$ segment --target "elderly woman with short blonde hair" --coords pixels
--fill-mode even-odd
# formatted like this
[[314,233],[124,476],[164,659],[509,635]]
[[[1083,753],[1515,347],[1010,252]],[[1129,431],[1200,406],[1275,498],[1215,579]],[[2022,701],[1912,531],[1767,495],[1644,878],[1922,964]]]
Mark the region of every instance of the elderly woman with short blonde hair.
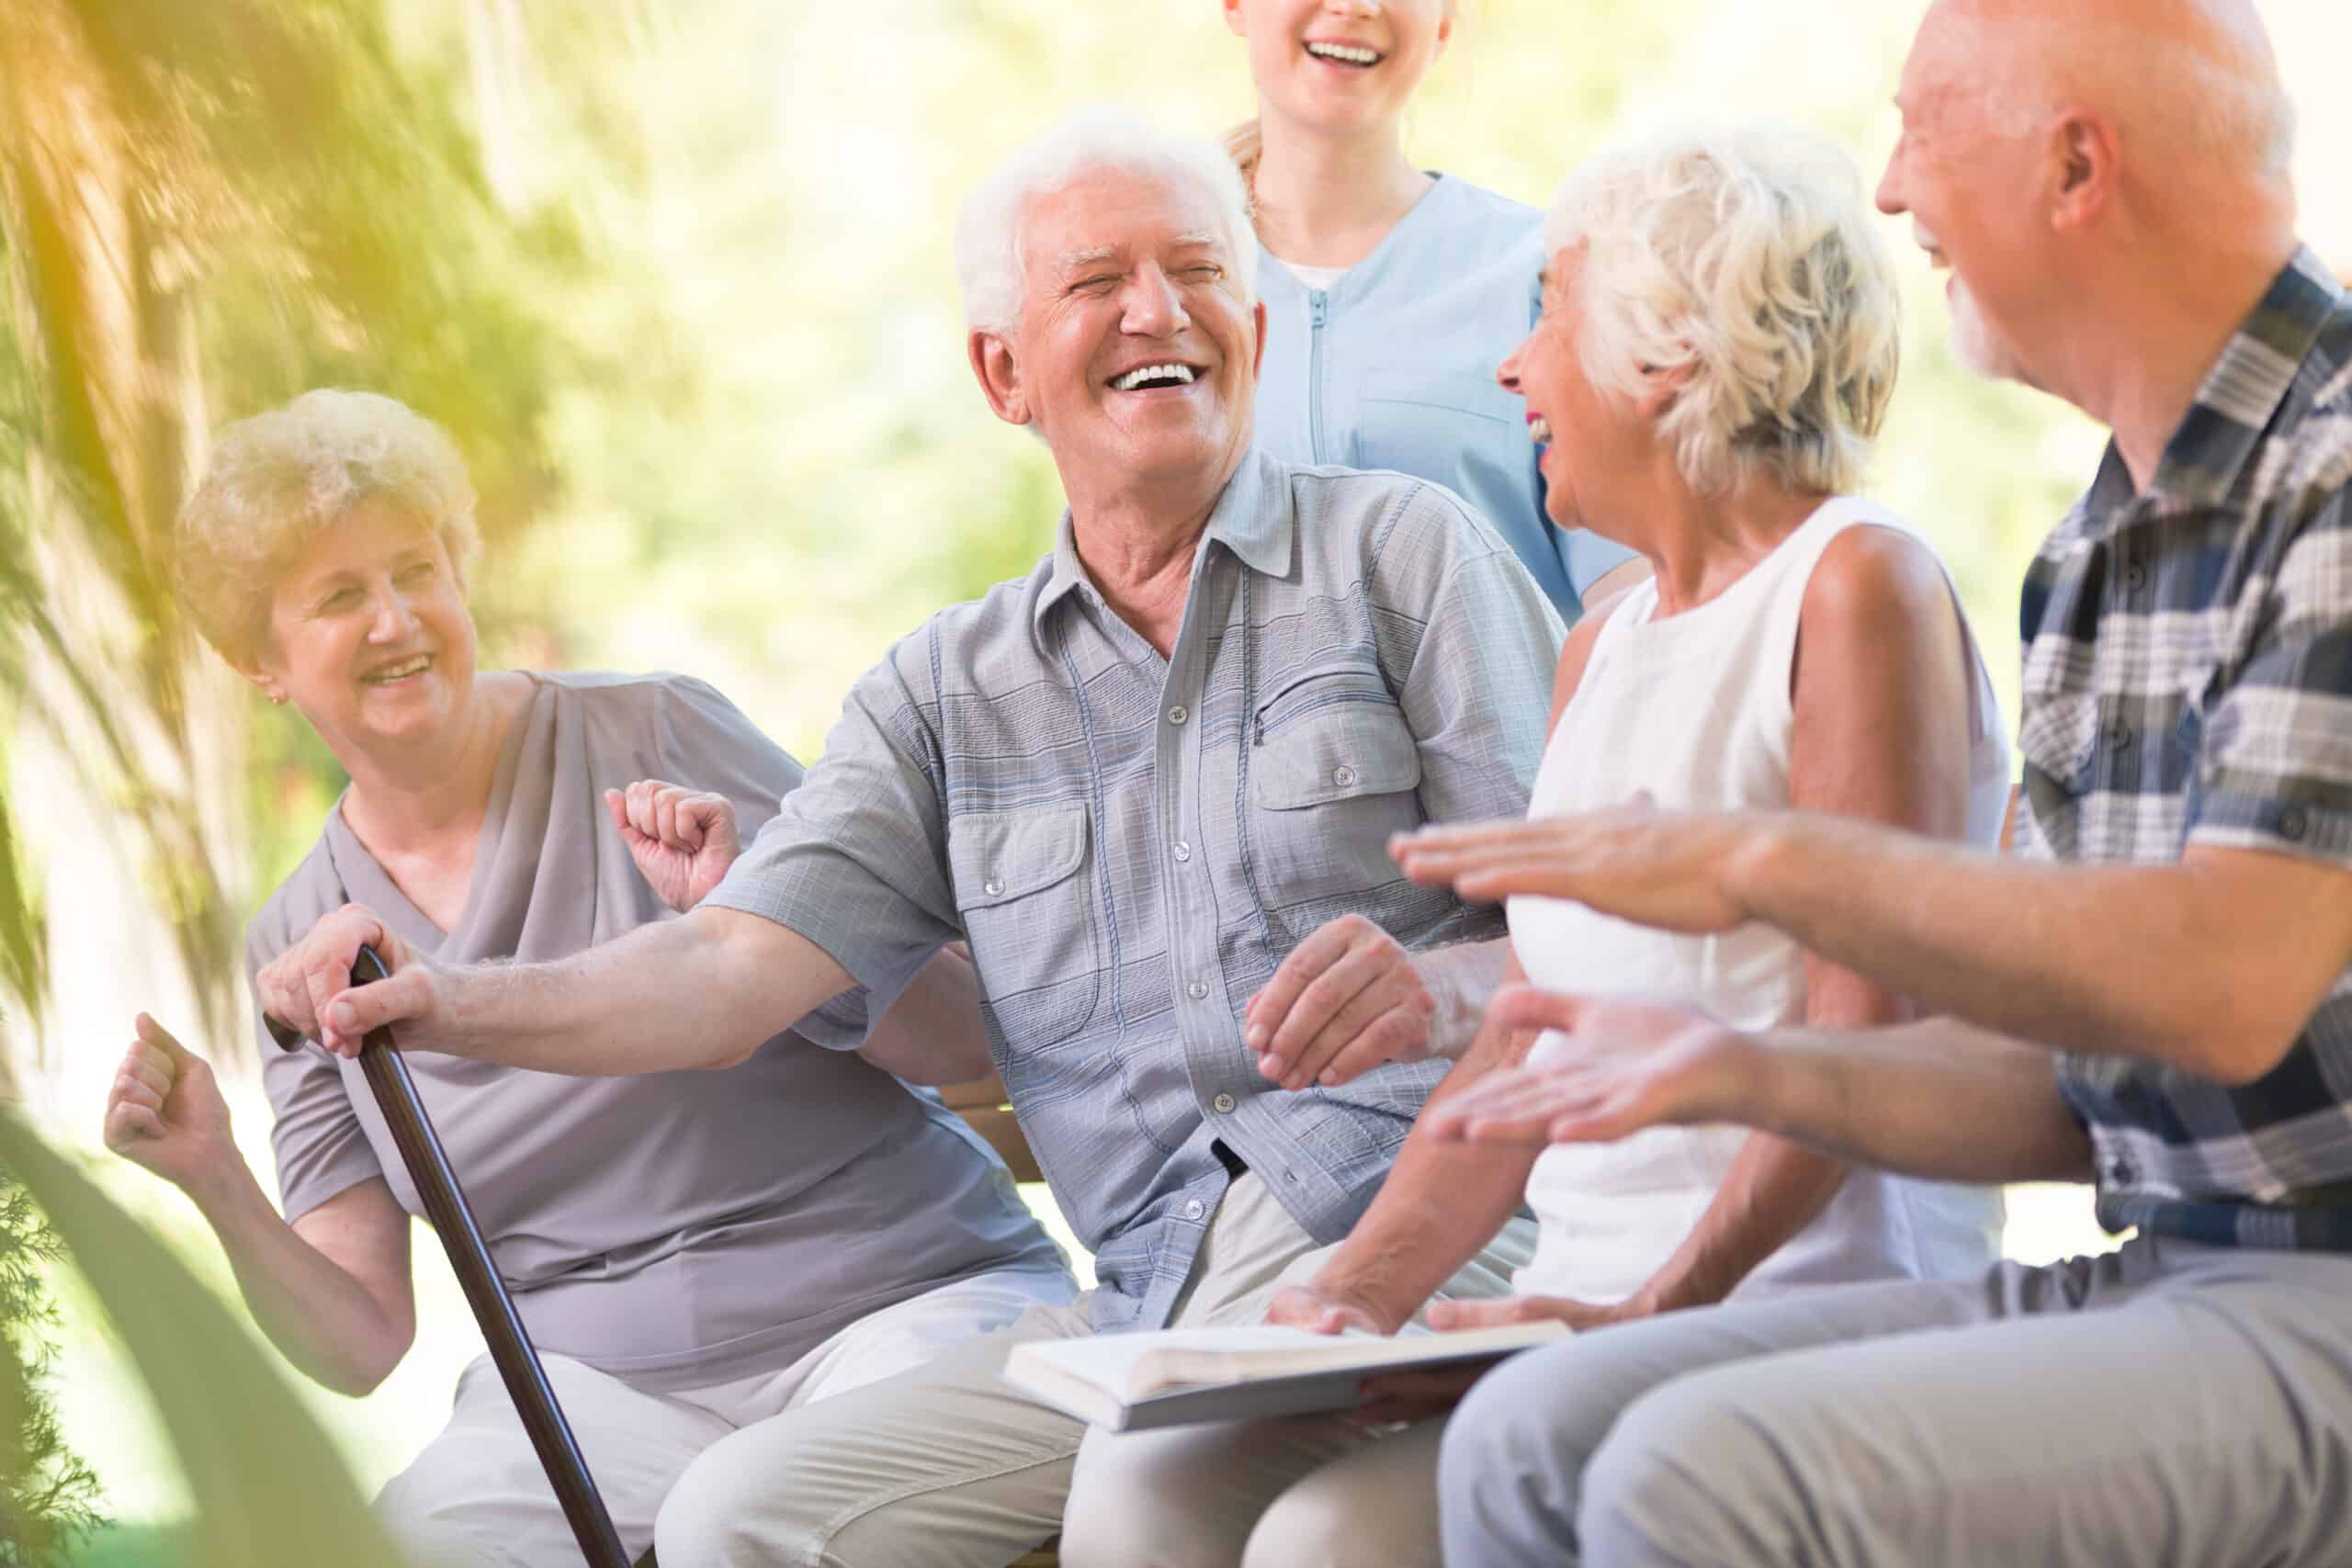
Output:
[[[1663,807],[1810,808],[1990,843],[2007,804],[2007,756],[1991,690],[1947,576],[1930,548],[1890,513],[1854,494],[1897,378],[1896,284],[1851,163],[1832,146],[1790,131],[1674,131],[1600,157],[1567,179],[1549,214],[1542,319],[1498,375],[1524,401],[1554,518],[1638,550],[1655,575],[1593,604],[1566,642],[1555,676],[1553,727],[1530,812],[1549,816],[1647,796]],[[1525,1203],[1540,1221],[1538,1248],[1507,1300],[1429,1303],[1425,1321],[1441,1329],[1553,1318],[1586,1333],[1657,1313],[1840,1280],[1951,1276],[1982,1268],[1996,1252],[1998,1196],[1860,1173],[1771,1137],[1713,1129],[1649,1132],[1621,1145],[1524,1151],[1435,1142],[1418,1125],[1381,1194],[1315,1277],[1273,1303],[1274,1320],[1314,1329],[1396,1333],[1421,1314],[1433,1288]],[[1476,1375],[1390,1379],[1353,1424],[1297,1422],[1133,1435],[1083,1461],[1126,1480],[1123,1540],[1067,1540],[1069,1562],[1208,1562],[1214,1553],[1162,1544],[1203,1496],[1254,1496],[1262,1510],[1240,1556],[1252,1568],[1440,1562],[1436,1465],[1444,1416]],[[1793,1021],[1846,1028],[1903,1019],[1905,1001],[1758,927],[1696,938],[1635,929],[1564,901],[1520,897],[1510,904],[1511,974],[1568,993],[1669,997],[1750,1026]],[[1556,1043],[1489,1021],[1429,1104]],[[1327,1461],[1297,1482],[1273,1457],[1312,1451]]]
[[[724,1070],[575,1079],[413,1052],[410,1067],[628,1547],[643,1551],[673,1481],[717,1438],[899,1371],[1075,1288],[1005,1176],[941,1111],[892,1077],[955,1058],[961,1077],[979,1076],[987,1062],[967,967],[943,956],[871,1030],[863,1058],[782,1032]],[[390,398],[322,389],[222,432],[208,476],[179,520],[180,583],[205,637],[272,701],[299,708],[350,777],[315,846],[251,923],[246,958],[255,971],[330,910],[364,902],[408,945],[445,960],[560,958],[692,905],[799,778],[800,769],[712,687],[684,677],[478,671],[465,574],[477,543],[472,487],[447,435]],[[220,1236],[259,1325],[304,1373],[348,1395],[367,1393],[403,1358],[415,1331],[408,1237],[420,1203],[355,1063],[262,1042],[283,1218],[247,1169],[208,1065],[143,1014],[107,1106],[109,1146],[187,1191]],[[577,1548],[510,1403],[484,1359],[463,1374],[448,1427],[386,1490],[379,1508],[422,1561],[514,1565],[577,1563]]]

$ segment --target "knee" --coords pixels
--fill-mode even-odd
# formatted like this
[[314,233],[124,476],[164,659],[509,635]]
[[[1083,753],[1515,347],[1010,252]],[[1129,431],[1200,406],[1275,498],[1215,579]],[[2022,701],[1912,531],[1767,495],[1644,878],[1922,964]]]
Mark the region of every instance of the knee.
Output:
[[655,1518],[655,1552],[663,1568],[735,1568],[739,1565],[821,1561],[812,1551],[816,1530],[797,1529],[787,1471],[778,1471],[770,1456],[722,1438],[687,1466],[664,1499]]
[[1240,1568],[1357,1568],[1365,1563],[1416,1564],[1439,1561],[1431,1519],[1422,1521],[1429,1540],[1404,1539],[1406,1532],[1377,1500],[1349,1496],[1333,1488],[1316,1485],[1312,1477],[1285,1492],[1267,1510],[1249,1535]]
[[1670,1382],[1630,1406],[1587,1465],[1575,1526],[1585,1561],[1608,1563],[1708,1565],[1781,1561],[1784,1545],[1772,1521],[1783,1513],[1770,1502],[1789,1479],[1789,1456],[1771,1440],[1769,1423],[1753,1418],[1743,1404],[1702,1376]]
[[[500,1505],[514,1492],[508,1477],[455,1461],[448,1452],[431,1447],[408,1468],[385,1484],[371,1508],[405,1561],[459,1568],[511,1568],[518,1560],[502,1547],[502,1540],[513,1536],[514,1508]],[[537,1480],[542,1490],[547,1483],[535,1473],[524,1480]]]
[[1066,1507],[1058,1551],[1064,1568],[1126,1568],[1170,1561],[1170,1553],[1180,1552],[1201,1522],[1178,1488],[1156,1487],[1129,1472],[1088,1476],[1082,1473],[1072,1487]]

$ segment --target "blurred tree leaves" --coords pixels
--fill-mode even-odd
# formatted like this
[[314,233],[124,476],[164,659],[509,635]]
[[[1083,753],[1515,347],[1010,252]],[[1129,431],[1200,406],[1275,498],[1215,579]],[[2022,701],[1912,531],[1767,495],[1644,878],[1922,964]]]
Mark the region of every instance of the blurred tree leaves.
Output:
[[[558,344],[535,306],[534,278],[560,276],[579,259],[570,225],[557,214],[508,215],[492,200],[461,108],[461,82],[395,62],[375,4],[243,0],[14,0],[0,36],[0,240],[9,300],[0,341],[0,692],[67,759],[80,784],[134,828],[141,884],[172,932],[216,1039],[231,1040],[241,920],[251,897],[247,824],[277,820],[249,795],[244,700],[197,646],[172,596],[166,547],[171,520],[202,459],[207,429],[321,383],[362,385],[400,397],[449,426],[468,454],[493,537],[543,504],[554,480],[538,430]],[[0,873],[0,979],[27,1011],[39,1011],[43,944],[39,899],[27,878]],[[26,833],[26,813],[11,798],[0,846]]]

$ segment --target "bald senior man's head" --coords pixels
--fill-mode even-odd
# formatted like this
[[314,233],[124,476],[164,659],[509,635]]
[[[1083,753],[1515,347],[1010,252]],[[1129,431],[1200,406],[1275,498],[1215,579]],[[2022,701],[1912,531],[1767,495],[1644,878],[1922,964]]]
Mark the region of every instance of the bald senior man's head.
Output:
[[1905,131],[1879,193],[1884,210],[1913,215],[1917,237],[1934,260],[1955,269],[1951,294],[1958,349],[1974,368],[2071,394],[2073,344],[2088,310],[2134,307],[2136,289],[2168,273],[2177,289],[2184,274],[2231,278],[2264,259],[2274,273],[2292,247],[2294,201],[2288,174],[2295,118],[2253,0],[1937,0],[1921,25],[1898,94]]

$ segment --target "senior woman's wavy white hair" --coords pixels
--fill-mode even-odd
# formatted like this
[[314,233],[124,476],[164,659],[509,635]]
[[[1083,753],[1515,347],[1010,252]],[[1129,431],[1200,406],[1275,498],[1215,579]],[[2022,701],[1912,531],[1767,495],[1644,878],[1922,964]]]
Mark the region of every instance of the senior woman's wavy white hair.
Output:
[[1645,367],[1688,370],[1689,379],[1660,421],[1685,479],[1703,493],[1736,486],[1762,464],[1794,489],[1835,492],[1856,489],[1892,395],[1900,365],[1900,302],[1892,256],[1876,231],[1858,169],[1840,149],[1815,135],[1776,127],[1670,130],[1597,156],[1563,183],[1544,227],[1547,253],[1582,248],[1580,361],[1593,385],[1632,398],[1643,389]]
[[1110,170],[1152,176],[1206,198],[1216,209],[1232,269],[1247,299],[1254,300],[1258,255],[1248,194],[1241,175],[1229,156],[1212,141],[1162,132],[1131,111],[1110,105],[1077,109],[1005,160],[968,195],[958,212],[953,248],[968,326],[975,331],[1004,332],[1019,319],[1024,287],[1022,233],[1028,203],[1096,171]]
[[203,637],[233,663],[249,665],[264,647],[271,597],[278,577],[312,537],[370,499],[384,499],[440,537],[461,588],[478,541],[475,492],[454,443],[440,427],[390,397],[358,391],[317,389],[278,409],[232,423],[218,433],[205,479],[176,519],[175,545],[180,592]]

